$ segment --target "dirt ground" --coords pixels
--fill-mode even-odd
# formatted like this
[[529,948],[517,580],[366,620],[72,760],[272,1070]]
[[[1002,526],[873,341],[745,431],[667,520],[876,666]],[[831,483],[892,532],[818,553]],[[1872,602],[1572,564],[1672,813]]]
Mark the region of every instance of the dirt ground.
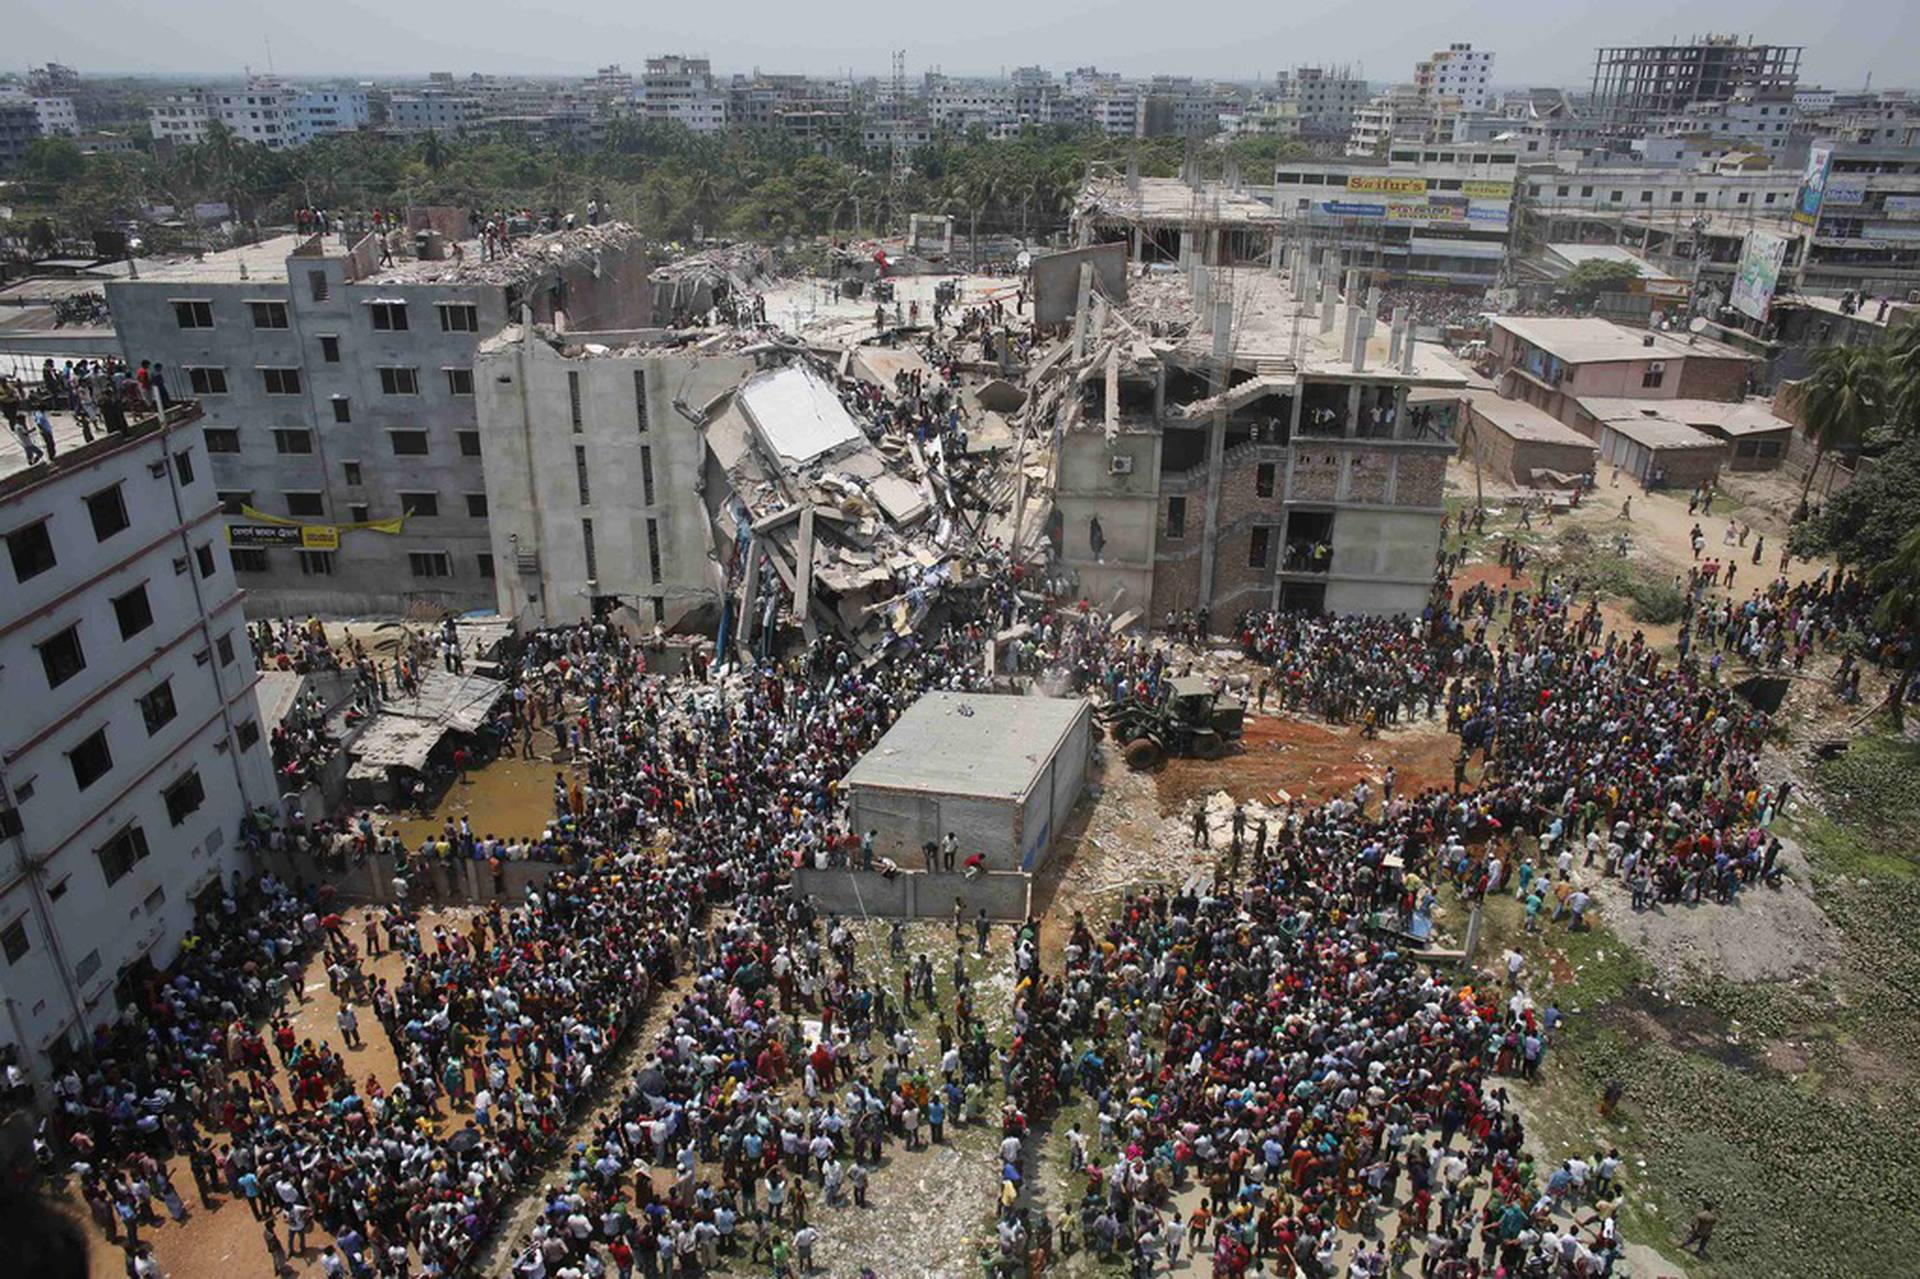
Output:
[[[218,1194],[211,1208],[199,1205],[185,1158],[174,1158],[168,1168],[190,1210],[186,1222],[146,1228],[142,1231],[164,1273],[176,1279],[197,1279],[226,1274],[266,1274],[266,1253],[259,1226],[243,1204]],[[397,1081],[397,1063],[385,1035],[369,1006],[356,1005],[362,1047],[346,1048],[335,1021],[341,1002],[329,989],[323,963],[317,957],[307,964],[300,1003],[289,1007],[297,1036],[327,1043],[343,1054],[355,1079],[375,1078],[386,1088]],[[86,1224],[91,1244],[92,1279],[124,1279],[122,1248],[104,1239],[91,1223],[73,1182],[67,1189],[76,1216]],[[294,1274],[319,1275],[318,1249],[331,1238],[316,1225],[305,1253],[292,1259]],[[422,941],[430,945],[433,926],[464,927],[470,911],[441,911],[422,910]],[[362,968],[370,976],[398,980],[407,964],[404,956],[388,950]],[[349,935],[358,943],[366,912],[358,908],[347,912]],[[275,1078],[285,1096],[285,1072],[276,1069]],[[209,1133],[217,1148],[225,1134]],[[456,1111],[445,1122],[461,1122]]]
[[1335,725],[1275,716],[1249,716],[1239,749],[1220,760],[1172,759],[1154,775],[1159,808],[1163,816],[1188,813],[1194,800],[1224,790],[1236,800],[1285,803],[1281,794],[1312,805],[1349,792],[1362,780],[1377,790],[1388,766],[1396,771],[1396,787],[1404,794],[1430,787],[1451,785],[1457,741],[1445,732],[1443,720],[1422,720],[1386,729],[1370,740],[1358,725]]

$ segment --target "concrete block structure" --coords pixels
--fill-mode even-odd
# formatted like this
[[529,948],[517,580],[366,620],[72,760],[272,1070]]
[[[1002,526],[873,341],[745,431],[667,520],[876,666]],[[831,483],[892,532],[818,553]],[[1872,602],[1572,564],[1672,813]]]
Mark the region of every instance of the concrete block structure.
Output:
[[482,345],[475,361],[479,429],[498,609],[505,616],[539,628],[607,617],[637,629],[677,625],[691,613],[719,603],[722,582],[702,494],[707,442],[686,411],[732,390],[756,370],[753,356],[698,354],[657,344],[658,331],[556,334],[551,328],[514,326]]
[[377,236],[347,246],[323,236],[284,236],[223,252],[142,267],[137,278],[111,281],[106,290],[124,356],[163,364],[171,393],[200,401],[215,486],[232,523],[258,524],[262,515],[317,530],[296,548],[235,544],[233,566],[249,589],[249,607],[263,615],[461,612],[496,605],[495,571],[473,372],[474,351],[483,338],[525,315],[540,323],[620,329],[647,322],[650,306],[645,252],[627,227],[616,224],[524,239],[506,256],[483,262],[477,241],[462,246],[460,256],[405,257],[384,265]]
[[1490,391],[1478,390],[1467,392],[1468,428],[1462,435],[1462,449],[1476,459],[1488,475],[1500,481],[1525,486],[1540,484],[1548,475],[1579,476],[1594,472],[1598,449],[1592,439],[1525,401],[1505,399]]
[[846,777],[851,828],[858,832],[876,831],[876,851],[909,868],[923,866],[922,845],[955,834],[961,859],[980,852],[989,871],[1036,872],[1046,863],[1053,843],[1083,791],[1090,752],[1092,703],[1085,698],[1064,699],[932,691],[914,702]]
[[147,976],[173,962],[181,941],[251,862],[240,837],[251,810],[276,803],[277,787],[255,695],[256,678],[236,580],[219,546],[220,516],[197,406],[187,402],[162,417],[137,416],[127,431],[86,442],[64,415],[57,420],[58,457],[31,467],[15,449],[0,451],[0,598],[0,689],[8,711],[0,728],[0,836],[7,867],[0,879],[0,1056],[13,1053],[30,1075],[42,1080],[134,1000]]
[[1748,354],[1727,344],[1695,335],[1631,329],[1599,318],[1496,317],[1492,321],[1491,343],[1496,359],[1495,380],[1502,394],[1528,402],[1575,429],[1586,430],[1577,401],[1593,396],[1643,400],[1697,399],[1736,402],[1743,400],[1757,362]]

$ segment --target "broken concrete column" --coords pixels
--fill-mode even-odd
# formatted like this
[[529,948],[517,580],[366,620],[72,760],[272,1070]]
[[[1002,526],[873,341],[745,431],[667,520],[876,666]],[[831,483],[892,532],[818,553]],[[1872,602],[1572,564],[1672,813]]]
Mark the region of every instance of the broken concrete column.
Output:
[[1342,355],[1350,358],[1353,347],[1355,335],[1358,328],[1362,313],[1359,307],[1349,302],[1346,311],[1341,348]]
[[1414,356],[1416,343],[1414,337],[1412,321],[1409,319],[1407,330],[1401,346],[1400,357],[1400,370],[1404,373],[1411,374],[1414,370]]
[[1390,332],[1389,363],[1398,363],[1401,347],[1405,334],[1404,330],[1407,312],[1406,306],[1396,306],[1392,314]]
[[1351,351],[1351,367],[1354,372],[1361,372],[1365,370],[1367,349],[1374,327],[1374,320],[1371,314],[1361,312],[1354,327],[1354,339]]
[[1331,333],[1335,325],[1335,303],[1333,290],[1328,286],[1328,282],[1323,281],[1320,305],[1319,333],[1323,335]]
[[1228,358],[1231,348],[1232,320],[1232,304],[1230,299],[1222,298],[1213,303],[1214,316],[1212,325],[1213,343],[1213,354],[1216,359],[1223,360]]
[[1193,271],[1193,297],[1199,331],[1206,332],[1211,331],[1212,315],[1211,276],[1203,266],[1196,266]]

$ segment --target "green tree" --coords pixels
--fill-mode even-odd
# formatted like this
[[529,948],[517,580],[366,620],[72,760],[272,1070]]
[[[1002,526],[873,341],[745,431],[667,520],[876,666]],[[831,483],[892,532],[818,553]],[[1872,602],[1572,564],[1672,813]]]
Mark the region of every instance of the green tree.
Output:
[[1906,531],[1890,557],[1876,565],[1867,577],[1879,596],[1875,611],[1875,622],[1887,632],[1904,632],[1907,640],[1907,652],[1888,694],[1888,704],[1895,733],[1904,732],[1904,705],[1909,687],[1920,664],[1920,524]]
[[1814,352],[1811,372],[1800,388],[1800,415],[1806,432],[1816,448],[1814,463],[1808,468],[1795,519],[1805,518],[1811,486],[1821,460],[1829,449],[1857,444],[1887,418],[1887,361],[1877,348],[1829,345]]
[[1591,303],[1601,293],[1627,291],[1640,277],[1639,269],[1628,263],[1589,259],[1578,264],[1559,282],[1559,290]]
[[1902,437],[1920,434],[1920,323],[1909,323],[1897,329],[1886,345],[1887,376],[1890,386],[1891,420]]
[[42,137],[34,139],[25,149],[20,164],[21,175],[30,181],[57,184],[67,183],[79,178],[86,168],[86,158],[74,142],[66,137]]

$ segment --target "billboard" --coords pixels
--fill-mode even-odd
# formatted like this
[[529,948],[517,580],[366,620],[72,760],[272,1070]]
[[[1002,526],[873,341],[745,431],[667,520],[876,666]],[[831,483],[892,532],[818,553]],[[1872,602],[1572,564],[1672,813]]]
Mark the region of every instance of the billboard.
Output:
[[1428,187],[1425,178],[1409,177],[1389,177],[1381,175],[1350,175],[1347,179],[1346,188],[1349,193],[1381,193],[1399,195],[1424,195]]
[[1776,289],[1788,242],[1786,236],[1766,231],[1748,231],[1729,300],[1735,309],[1757,321],[1765,322],[1772,297]]
[[1798,194],[1792,218],[1798,225],[1813,226],[1818,220],[1832,163],[1833,151],[1832,147],[1814,147],[1809,152],[1808,162]]
[[1466,180],[1461,183],[1461,192],[1467,196],[1477,198],[1511,199],[1513,192],[1512,182],[1481,180]]
[[1867,197],[1867,178],[1862,175],[1830,175],[1825,185],[1824,205],[1859,205],[1864,203]]
[[242,548],[290,547],[311,550],[337,550],[339,546],[339,529],[335,526],[310,525],[304,526],[270,523],[235,523],[226,526],[228,546]]

